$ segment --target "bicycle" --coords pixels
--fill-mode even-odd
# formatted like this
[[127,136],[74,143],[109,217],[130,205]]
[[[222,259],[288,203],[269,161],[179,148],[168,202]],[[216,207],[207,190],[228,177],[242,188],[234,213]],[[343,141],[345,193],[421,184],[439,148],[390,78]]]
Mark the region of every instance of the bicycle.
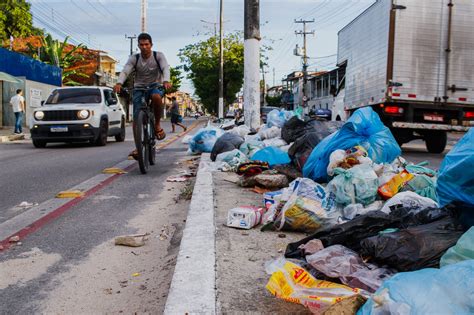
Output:
[[164,89],[160,84],[155,83],[143,88],[134,88],[132,92],[140,91],[144,91],[141,102],[142,104],[133,125],[133,131],[135,144],[138,154],[137,158],[140,170],[142,174],[146,174],[148,171],[149,165],[155,165],[156,161],[155,136],[155,117],[151,105],[151,99],[149,92],[154,89]]

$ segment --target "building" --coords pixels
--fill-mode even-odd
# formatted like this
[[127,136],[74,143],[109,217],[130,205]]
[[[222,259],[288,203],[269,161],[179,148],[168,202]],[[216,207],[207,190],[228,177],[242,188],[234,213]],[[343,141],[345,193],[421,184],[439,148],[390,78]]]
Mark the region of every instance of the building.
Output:
[[308,105],[307,103],[309,109],[327,109],[331,110],[336,96],[341,87],[341,83],[342,83],[345,76],[345,67],[339,67],[330,71],[316,73],[312,75],[308,80],[309,91],[308,92]]
[[198,102],[192,98],[190,94],[185,92],[179,91],[169,94],[168,93],[166,103],[168,106],[171,102],[171,99],[173,96],[176,97],[179,107],[180,115],[185,116],[191,115],[191,113],[198,111],[200,111],[200,107]]
[[[14,116],[11,105],[9,103],[11,97],[15,95],[18,88],[24,90],[24,95],[26,102],[26,113],[24,121],[26,125],[30,121],[31,113],[33,109],[41,106],[42,101],[46,100],[47,97],[54,88],[61,86],[62,74],[62,69],[41,62],[19,53],[13,52],[0,47],[0,73],[6,73],[7,76],[3,76],[4,80],[0,80],[0,127],[9,126],[14,126]],[[12,76],[17,79],[16,83],[12,78],[7,75]]]

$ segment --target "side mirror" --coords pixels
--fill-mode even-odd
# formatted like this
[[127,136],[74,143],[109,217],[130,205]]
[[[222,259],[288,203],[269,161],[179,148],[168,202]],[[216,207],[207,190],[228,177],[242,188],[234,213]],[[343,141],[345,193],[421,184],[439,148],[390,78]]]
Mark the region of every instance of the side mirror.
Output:
[[42,100],[41,102],[41,106],[43,106],[45,102],[45,100]]

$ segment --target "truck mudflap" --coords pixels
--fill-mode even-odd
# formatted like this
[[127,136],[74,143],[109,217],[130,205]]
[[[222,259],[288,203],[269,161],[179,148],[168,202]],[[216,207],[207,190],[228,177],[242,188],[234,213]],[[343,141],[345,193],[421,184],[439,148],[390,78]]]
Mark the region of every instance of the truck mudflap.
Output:
[[453,125],[439,124],[419,123],[397,122],[393,122],[392,125],[393,128],[412,129],[432,130],[453,131],[466,131],[466,132],[471,128],[469,127]]

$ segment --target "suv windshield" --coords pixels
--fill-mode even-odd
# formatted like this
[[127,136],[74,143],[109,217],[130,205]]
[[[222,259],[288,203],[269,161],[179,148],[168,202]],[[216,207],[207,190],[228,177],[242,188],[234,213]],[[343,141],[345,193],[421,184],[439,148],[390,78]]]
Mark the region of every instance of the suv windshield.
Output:
[[46,104],[60,104],[83,103],[81,104],[88,103],[101,103],[101,96],[100,89],[96,88],[74,88],[72,89],[60,89],[53,91],[46,101]]

